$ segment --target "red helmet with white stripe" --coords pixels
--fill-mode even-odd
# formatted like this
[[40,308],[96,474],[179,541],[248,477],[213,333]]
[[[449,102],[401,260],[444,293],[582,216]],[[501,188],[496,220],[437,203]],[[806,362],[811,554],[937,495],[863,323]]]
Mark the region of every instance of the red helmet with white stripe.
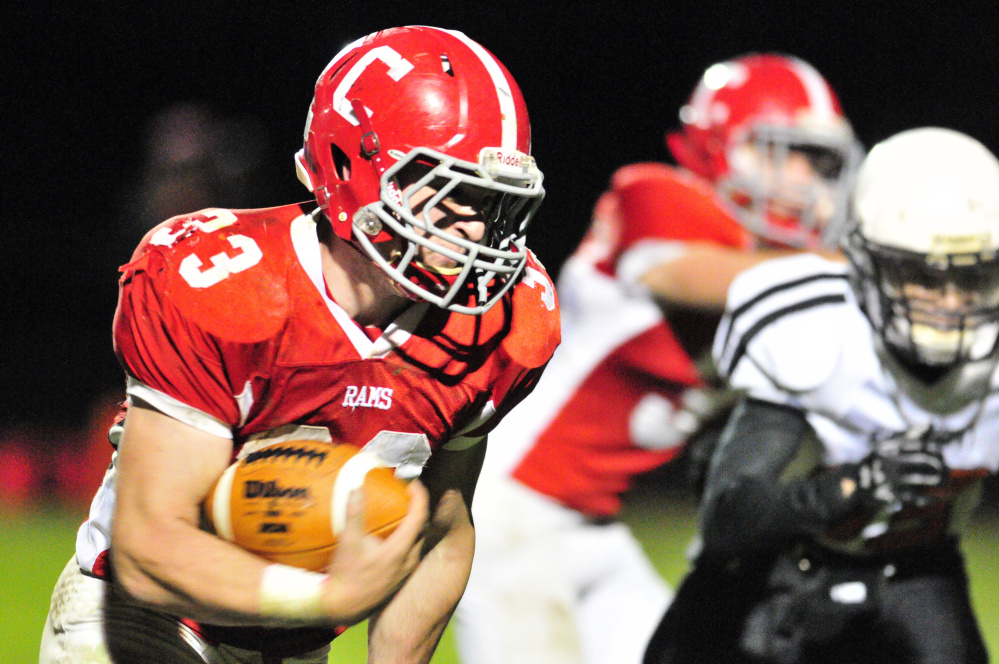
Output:
[[[354,243],[388,274],[408,296],[463,313],[480,313],[495,303],[518,278],[526,262],[525,231],[544,194],[542,176],[530,154],[530,128],[526,106],[518,86],[504,66],[492,54],[460,32],[413,25],[375,33],[351,43],[336,56],[319,77],[306,124],[303,149],[295,155],[299,179],[312,191],[337,236]],[[430,222],[430,210],[453,198],[473,205],[486,225],[481,241],[445,233]],[[436,192],[429,200],[410,205],[410,194],[426,185]],[[427,252],[442,253],[453,268],[430,267]]]
[[795,57],[771,54],[751,54],[713,65],[706,70],[687,104],[680,109],[681,131],[667,135],[667,142],[679,164],[714,182],[719,191],[735,205],[741,223],[758,236],[784,246],[836,246],[844,224],[850,188],[863,151],[841,109],[839,101],[826,80],[809,64]]

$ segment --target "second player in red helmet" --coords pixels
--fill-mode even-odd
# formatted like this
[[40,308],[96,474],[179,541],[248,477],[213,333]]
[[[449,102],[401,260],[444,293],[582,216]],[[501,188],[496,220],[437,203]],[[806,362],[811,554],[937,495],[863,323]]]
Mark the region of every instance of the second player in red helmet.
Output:
[[711,65],[705,72],[687,104],[680,109],[681,130],[667,134],[667,142],[679,164],[710,181],[732,205],[741,223],[758,237],[777,244],[811,247],[834,245],[846,218],[846,203],[852,178],[863,154],[842,111],[839,100],[826,80],[809,63],[791,56],[772,54],[753,55]]
[[861,150],[828,83],[810,65],[790,56],[753,54],[708,66],[680,115],[680,127],[667,138],[680,168],[661,163],[633,163],[618,170],[595,206],[591,226],[583,242],[562,268],[558,283],[564,338],[534,393],[518,410],[516,422],[506,421],[493,432],[474,507],[478,539],[471,580],[457,612],[458,641],[463,661],[478,664],[507,662],[555,664],[637,663],[671,595],[619,517],[623,497],[638,476],[676,458],[693,438],[711,439],[709,423],[731,402],[704,361],[732,279],[746,268],[786,252],[812,249],[834,255],[844,202]]

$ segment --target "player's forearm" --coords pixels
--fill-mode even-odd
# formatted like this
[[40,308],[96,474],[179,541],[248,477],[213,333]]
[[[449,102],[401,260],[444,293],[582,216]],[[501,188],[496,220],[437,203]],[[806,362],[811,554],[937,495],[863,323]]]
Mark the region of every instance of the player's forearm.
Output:
[[769,549],[793,538],[817,534],[855,508],[854,501],[843,495],[841,489],[842,477],[834,471],[823,471],[813,475],[783,483],[770,478],[744,476],[716,495],[704,512],[704,550],[726,555],[736,555]]
[[369,620],[369,664],[425,664],[430,661],[445,628],[467,584],[474,550],[474,530],[467,519],[454,527],[429,552],[406,583],[381,612]]
[[736,555],[775,546],[788,539],[822,531],[829,524],[856,508],[856,501],[842,492],[840,471],[829,469],[817,469],[788,478],[788,467],[797,459],[802,441],[812,432],[802,413],[789,407],[748,399],[735,410],[712,461],[702,506],[702,533],[705,552],[723,555]]
[[173,614],[216,623],[246,625],[261,624],[261,582],[267,562],[199,528],[200,502],[231,461],[232,441],[201,431],[136,402],[130,405],[116,461],[116,495],[110,552],[116,582],[136,600]]
[[271,563],[210,534],[180,525],[169,527],[161,525],[154,529],[134,529],[135,534],[145,532],[145,540],[119,542],[113,554],[115,578],[132,597],[164,612],[214,624],[244,626],[292,627],[350,625],[367,617],[376,606],[369,597],[374,590],[366,584],[360,574],[335,572],[321,574]]
[[141,524],[125,515],[125,533],[115,539],[112,549],[115,578],[133,598],[171,613],[220,624],[258,624],[262,621],[258,611],[260,581],[267,562],[224,541],[177,519],[166,519],[147,524]]
[[673,260],[659,264],[644,274],[640,281],[659,300],[667,304],[719,311],[724,309],[729,287],[738,274],[762,261],[782,255],[782,253],[762,250],[753,252],[706,243],[691,242],[687,247],[685,253]]

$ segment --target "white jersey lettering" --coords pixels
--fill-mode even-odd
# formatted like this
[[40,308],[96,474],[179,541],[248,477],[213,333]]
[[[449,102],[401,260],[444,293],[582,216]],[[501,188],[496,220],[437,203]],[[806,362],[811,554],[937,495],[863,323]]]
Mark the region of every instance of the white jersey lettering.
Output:
[[351,385],[346,388],[343,401],[342,406],[350,408],[364,407],[367,408],[377,408],[383,410],[388,410],[392,404],[392,399],[393,389],[384,387],[374,386],[359,386]]

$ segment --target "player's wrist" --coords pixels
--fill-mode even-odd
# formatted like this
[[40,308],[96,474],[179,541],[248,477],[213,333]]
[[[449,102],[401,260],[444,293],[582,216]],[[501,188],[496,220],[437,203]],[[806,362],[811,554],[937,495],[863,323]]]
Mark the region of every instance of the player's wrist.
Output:
[[327,587],[330,580],[329,575],[282,564],[271,564],[264,569],[259,588],[259,609],[269,625],[285,627],[311,626],[329,623],[331,618],[328,614],[326,603]]
[[359,622],[368,617],[375,606],[370,597],[366,596],[365,591],[343,575],[335,573],[328,574],[323,586],[323,609],[326,620],[339,627],[349,626]]

